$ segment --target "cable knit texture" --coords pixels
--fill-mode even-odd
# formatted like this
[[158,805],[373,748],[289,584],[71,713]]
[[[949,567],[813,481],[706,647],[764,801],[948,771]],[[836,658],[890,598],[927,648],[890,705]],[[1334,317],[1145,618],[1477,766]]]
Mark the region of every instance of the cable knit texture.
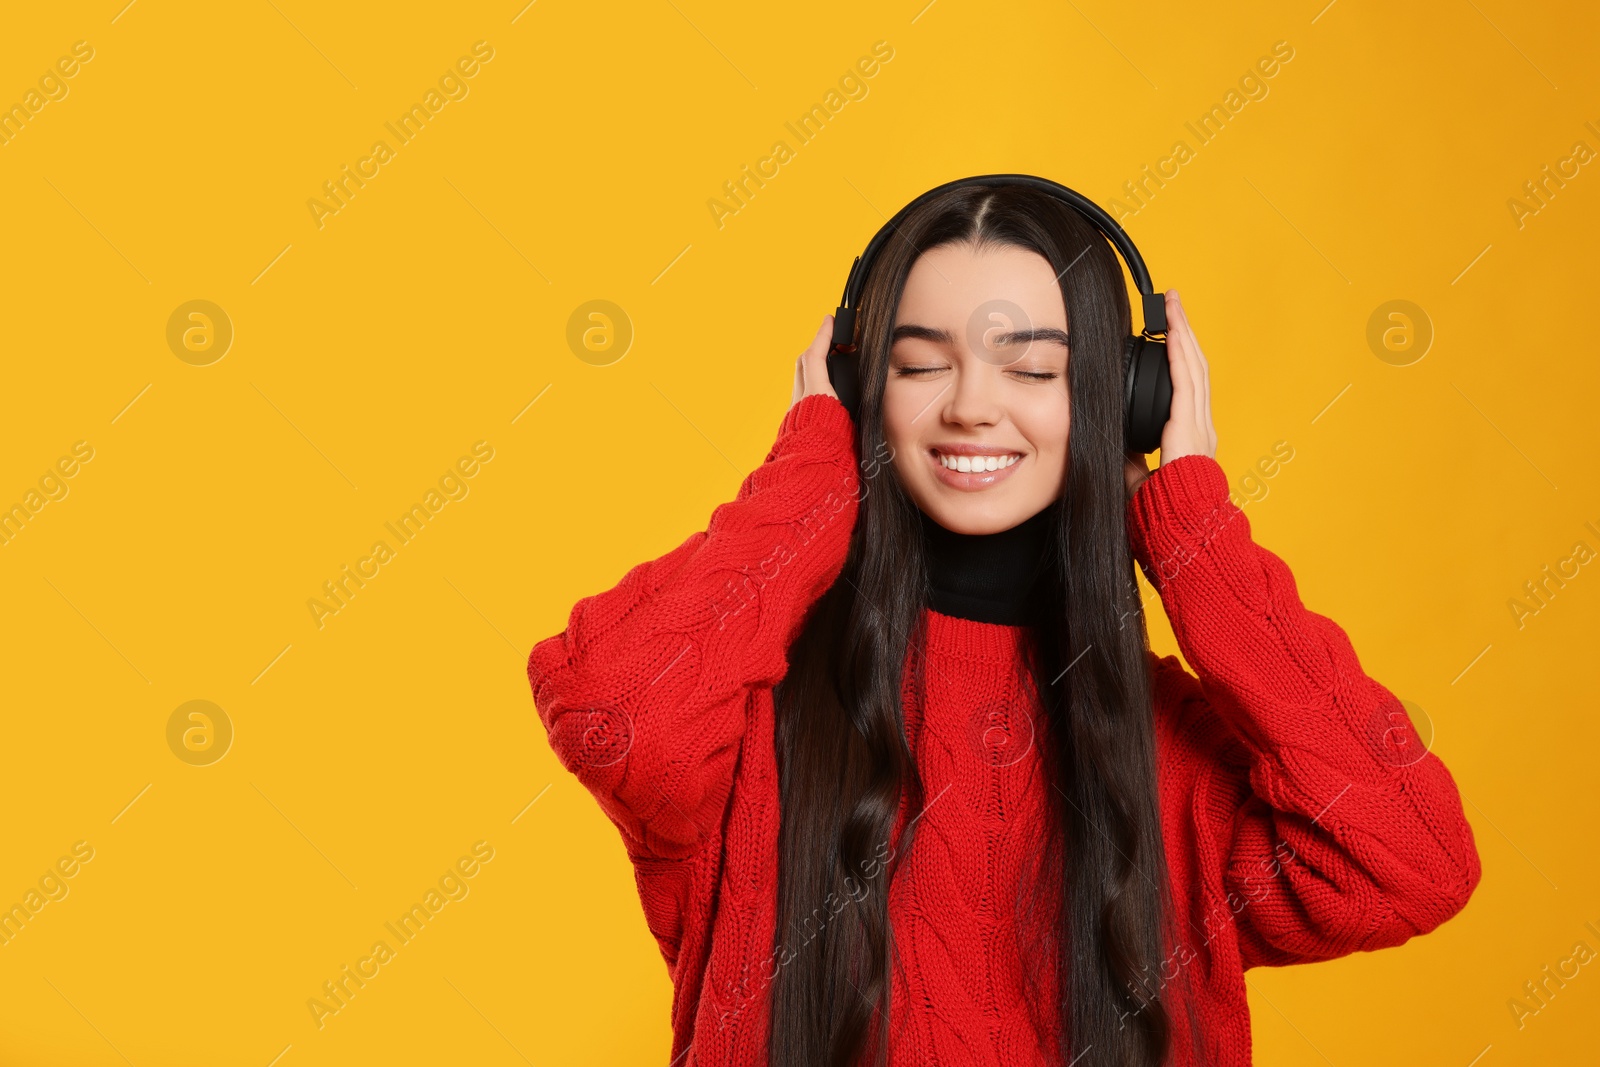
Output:
[[[1153,679],[1160,808],[1172,887],[1186,940],[1172,949],[1162,977],[1187,972],[1209,1064],[1232,1067],[1252,1062],[1244,969],[1308,962],[1398,945],[1459,913],[1480,879],[1480,860],[1451,773],[1423,747],[1397,697],[1364,673],[1344,631],[1302,605],[1285,563],[1256,543],[1215,459],[1191,455],[1159,466],[1127,506],[1127,532],[1137,561],[1159,593],[1191,675],[1176,657],[1147,654]],[[779,799],[772,692],[809,609],[841,572],[856,513],[859,483],[850,416],[836,399],[818,393],[789,408],[769,456],[711,516],[707,528],[572,608],[566,629],[531,650],[527,678],[553,750],[622,834],[646,918],[673,979],[673,1065],[764,1065],[771,980],[787,951],[807,951],[804,940],[776,932]],[[1011,680],[1025,630],[928,611],[926,706],[916,705],[907,658],[905,722],[926,795],[912,852],[889,887],[896,956],[891,969],[890,1056],[892,1065],[1028,1065],[1058,1062],[1052,961],[1029,957],[1046,939],[1013,913],[1018,883],[1034,856],[1047,808],[1035,730],[1042,714]],[[1196,1063],[1185,1026],[1175,1027],[1174,1065]]]

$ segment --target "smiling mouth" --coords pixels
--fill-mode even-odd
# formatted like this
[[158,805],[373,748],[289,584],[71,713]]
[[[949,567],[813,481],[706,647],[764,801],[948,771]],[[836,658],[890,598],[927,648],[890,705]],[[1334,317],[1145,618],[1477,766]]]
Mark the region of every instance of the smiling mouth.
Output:
[[1023,457],[1019,453],[1010,453],[998,455],[972,455],[943,453],[933,450],[933,456],[945,469],[963,473],[1001,470],[1011,466]]

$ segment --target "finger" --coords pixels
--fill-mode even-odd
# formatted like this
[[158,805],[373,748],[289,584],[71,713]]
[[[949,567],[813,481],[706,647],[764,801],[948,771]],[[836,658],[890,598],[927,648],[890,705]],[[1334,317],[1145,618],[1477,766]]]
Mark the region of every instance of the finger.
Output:
[[1201,358],[1201,362],[1205,363],[1203,355],[1192,328],[1192,323],[1187,316],[1186,308],[1182,302],[1181,294],[1174,288],[1172,292],[1176,311],[1176,317],[1189,338],[1196,355]]
[[1177,300],[1177,319],[1191,357],[1191,368],[1197,383],[1195,406],[1197,421],[1203,432],[1209,434],[1210,416],[1209,366],[1179,296]]
[[806,351],[806,356],[813,356],[826,353],[831,338],[833,315],[824,315],[816,333]]
[[803,365],[807,392],[820,392],[836,396],[827,373],[826,356],[831,343],[833,316],[825,314],[816,334],[801,358]]
[[1203,389],[1203,382],[1198,361],[1195,356],[1196,342],[1183,308],[1180,295],[1175,289],[1171,291],[1173,300],[1173,332],[1178,336],[1184,361],[1191,383],[1192,389],[1187,399],[1188,406],[1198,422],[1200,414]]
[[[1197,354],[1198,344],[1183,308],[1180,295],[1175,289],[1170,291],[1172,299],[1171,327],[1168,336],[1178,338],[1191,385],[1191,389],[1183,403],[1192,416],[1196,435],[1200,437],[1206,436],[1208,401],[1206,374],[1202,363]],[[1174,405],[1179,403],[1175,396]]]
[[1193,410],[1193,393],[1196,387],[1191,370],[1191,362],[1188,355],[1186,333],[1174,290],[1169,290],[1166,295],[1169,328],[1166,335],[1166,344],[1170,371],[1173,387],[1172,409],[1174,413]]
[[1185,312],[1185,325],[1195,352],[1200,369],[1200,393],[1199,416],[1202,435],[1210,451],[1215,454],[1216,436],[1213,418],[1210,384],[1209,365]]

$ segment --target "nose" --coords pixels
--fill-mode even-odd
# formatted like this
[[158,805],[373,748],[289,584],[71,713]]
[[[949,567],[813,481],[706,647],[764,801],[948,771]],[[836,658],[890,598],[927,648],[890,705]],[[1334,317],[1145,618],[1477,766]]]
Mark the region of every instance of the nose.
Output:
[[968,356],[959,361],[956,368],[956,379],[947,395],[942,417],[947,423],[970,427],[994,425],[1001,421],[1003,414],[999,401],[1000,369],[985,362]]

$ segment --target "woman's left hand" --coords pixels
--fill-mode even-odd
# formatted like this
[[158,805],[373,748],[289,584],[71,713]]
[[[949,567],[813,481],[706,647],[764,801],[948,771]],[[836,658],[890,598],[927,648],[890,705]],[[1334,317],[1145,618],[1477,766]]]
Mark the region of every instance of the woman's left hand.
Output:
[[[1173,388],[1170,412],[1160,439],[1160,464],[1165,465],[1184,456],[1197,454],[1215,457],[1216,435],[1210,412],[1208,364],[1187,319],[1176,288],[1164,292],[1167,318],[1166,347]],[[1125,473],[1127,497],[1131,500],[1150,473],[1143,454],[1128,452],[1126,456]]]

